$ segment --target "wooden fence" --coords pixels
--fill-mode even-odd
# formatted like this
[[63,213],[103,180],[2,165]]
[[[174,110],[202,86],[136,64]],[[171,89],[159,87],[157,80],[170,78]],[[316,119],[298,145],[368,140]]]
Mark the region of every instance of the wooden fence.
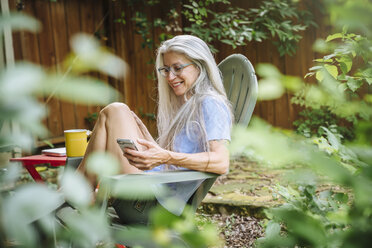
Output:
[[[155,51],[141,46],[142,37],[135,33],[135,27],[131,19],[135,13],[122,1],[103,0],[99,1],[83,0],[59,0],[55,1],[45,0],[9,0],[9,4],[12,10],[26,13],[35,17],[43,24],[43,30],[37,34],[22,32],[14,33],[13,38],[14,50],[16,60],[27,60],[59,72],[61,63],[70,50],[69,40],[75,33],[82,32],[94,35],[101,40],[102,44],[112,49],[113,53],[126,60],[130,67],[130,75],[124,80],[118,80],[98,74],[93,74],[116,88],[122,95],[122,100],[143,117],[144,122],[149,126],[152,133],[156,134],[156,122],[150,117],[156,110],[156,81],[147,76],[154,72],[154,66],[149,61],[155,57]],[[318,28],[311,27],[302,33],[303,38],[300,42],[296,55],[280,57],[276,48],[268,41],[260,42],[251,42],[246,46],[233,49],[216,41],[213,45],[220,51],[215,56],[218,63],[231,53],[241,53],[248,57],[254,67],[259,63],[271,63],[278,67],[282,73],[290,75],[303,76],[313,64],[312,60],[317,56],[312,50],[312,45],[317,38],[325,38],[327,33],[327,26],[321,23],[323,18],[314,1],[306,0],[303,6],[314,14],[314,20],[319,24]],[[101,110],[96,106],[83,106],[76,104],[68,103],[52,98],[47,103],[47,99],[39,99],[48,105],[49,111],[45,124],[51,132],[50,137],[53,143],[62,141],[63,130],[74,128],[91,128],[85,120],[88,115]],[[292,122],[298,117],[299,107],[290,103],[291,95],[287,94],[275,101],[258,102],[254,114],[274,125],[285,128],[293,128]],[[142,9],[150,19],[159,14],[167,14],[160,7]],[[251,8],[254,1],[233,1],[233,3],[245,8]],[[126,26],[116,20],[122,17],[122,13],[125,13]],[[152,35],[155,40],[160,31],[153,28]],[[178,2],[178,8],[182,7]],[[182,19],[179,23],[182,27]]]

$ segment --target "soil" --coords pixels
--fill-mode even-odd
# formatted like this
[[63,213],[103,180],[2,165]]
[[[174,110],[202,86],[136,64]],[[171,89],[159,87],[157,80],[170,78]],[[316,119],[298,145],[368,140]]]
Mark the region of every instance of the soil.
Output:
[[224,244],[224,245],[220,247],[229,248],[237,248],[235,247],[244,248],[253,247],[256,240],[264,235],[264,229],[260,223],[262,221],[254,217],[234,215],[236,214],[229,215],[211,214],[213,215],[205,214],[198,214],[206,218],[217,226],[220,233],[220,237]]

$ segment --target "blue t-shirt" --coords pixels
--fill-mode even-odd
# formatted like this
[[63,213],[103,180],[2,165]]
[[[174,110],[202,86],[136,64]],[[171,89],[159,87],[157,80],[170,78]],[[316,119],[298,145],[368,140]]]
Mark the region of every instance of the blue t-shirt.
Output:
[[[231,119],[230,113],[227,106],[219,100],[211,96],[204,99],[202,103],[203,119],[206,131],[207,141],[216,140],[228,140],[230,141]],[[189,181],[166,184],[168,193],[165,195],[158,195],[159,189],[155,187],[154,192],[159,203],[169,211],[177,215],[181,214],[188,200],[204,180],[195,180]],[[200,133],[199,128],[192,128],[188,135],[185,128],[181,133],[176,136],[174,146],[174,151],[182,153],[194,153],[205,152],[203,146],[199,141]],[[160,165],[147,172],[167,170],[168,166],[164,165]],[[173,170],[189,170],[186,168],[175,166],[171,166]],[[167,201],[170,199],[176,199],[179,203],[175,205]]]
[[[203,119],[207,135],[206,139],[207,141],[216,140],[230,140],[230,125],[231,121],[229,112],[226,106],[218,100],[211,97],[207,97],[203,100],[202,105]],[[198,127],[194,127],[187,136],[186,129],[182,130],[180,134],[176,136],[174,147],[175,152],[188,153],[193,153],[204,152],[203,146],[198,142],[200,135],[201,135]]]

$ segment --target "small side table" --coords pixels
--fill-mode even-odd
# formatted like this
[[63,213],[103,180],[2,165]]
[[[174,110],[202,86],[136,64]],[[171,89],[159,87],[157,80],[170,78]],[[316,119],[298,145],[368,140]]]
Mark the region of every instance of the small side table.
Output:
[[26,169],[27,169],[29,173],[36,182],[44,182],[44,181],[38,172],[35,167],[35,165],[40,164],[49,163],[51,167],[55,167],[62,166],[66,164],[66,156],[61,157],[42,155],[32,155],[34,156],[29,156],[17,158],[11,158],[10,161],[13,162],[21,162]]

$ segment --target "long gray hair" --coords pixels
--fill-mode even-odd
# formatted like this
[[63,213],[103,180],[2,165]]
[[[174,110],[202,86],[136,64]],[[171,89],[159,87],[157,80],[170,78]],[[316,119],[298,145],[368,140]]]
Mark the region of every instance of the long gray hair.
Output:
[[[231,105],[226,96],[226,93],[222,81],[221,75],[210,49],[204,41],[197,37],[189,35],[179,35],[162,43],[157,52],[156,65],[156,69],[164,66],[163,55],[168,52],[175,52],[184,55],[196,65],[200,72],[198,77],[195,82],[185,94],[183,100],[176,96],[164,77],[157,71],[159,97],[158,106],[157,123],[159,136],[158,141],[159,145],[165,149],[174,150],[174,143],[176,135],[184,129],[189,138],[197,128],[198,138],[198,142],[205,151],[209,151],[209,146],[207,140],[205,127],[203,119],[202,103],[206,96],[212,97],[222,103],[229,112],[232,119]],[[187,100],[186,96],[190,96]]]

